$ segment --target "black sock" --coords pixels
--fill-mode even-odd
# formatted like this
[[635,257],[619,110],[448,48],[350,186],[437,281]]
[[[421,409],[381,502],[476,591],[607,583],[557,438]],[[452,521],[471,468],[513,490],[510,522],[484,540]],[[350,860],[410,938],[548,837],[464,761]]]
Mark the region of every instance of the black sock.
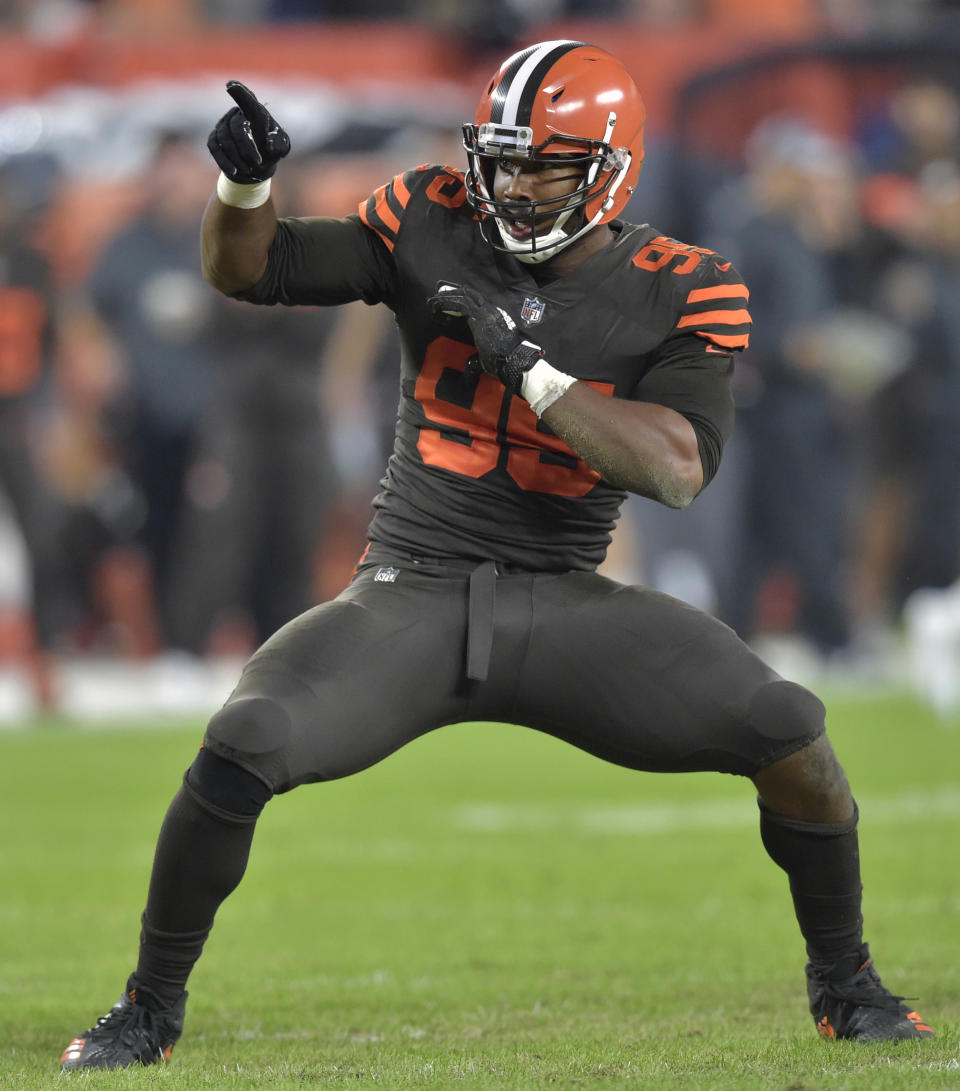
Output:
[[203,799],[191,786],[187,775],[167,811],[157,844],[141,932],[137,979],[163,1008],[177,1001],[208,936],[218,907],[237,886],[245,872],[257,816],[232,814]]
[[862,945],[861,886],[857,830],[858,812],[855,804],[853,817],[842,823],[812,823],[789,818],[772,811],[760,801],[762,842],[771,859],[787,873],[799,927],[804,938],[809,959],[818,968],[827,970],[840,960],[859,951]]

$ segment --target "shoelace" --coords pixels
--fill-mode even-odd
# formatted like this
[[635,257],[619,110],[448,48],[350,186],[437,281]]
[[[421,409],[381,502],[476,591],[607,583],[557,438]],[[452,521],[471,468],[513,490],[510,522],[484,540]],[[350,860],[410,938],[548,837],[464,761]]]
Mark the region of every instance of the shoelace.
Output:
[[132,1046],[136,1044],[139,1039],[147,1036],[148,1028],[145,1024],[153,1021],[149,1018],[152,1014],[147,1008],[132,1002],[115,1007],[105,1015],[99,1019],[95,1029],[100,1030],[120,1024],[118,1036],[118,1040],[125,1045]]
[[825,981],[826,991],[837,999],[853,1002],[858,1005],[899,1012],[904,997],[893,994],[883,985],[870,959],[853,977],[842,981]]

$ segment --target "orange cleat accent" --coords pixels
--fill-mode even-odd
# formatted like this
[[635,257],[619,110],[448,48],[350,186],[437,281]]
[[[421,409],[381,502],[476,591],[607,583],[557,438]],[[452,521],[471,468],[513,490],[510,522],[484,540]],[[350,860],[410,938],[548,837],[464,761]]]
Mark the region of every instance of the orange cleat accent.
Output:
[[925,1023],[917,1011],[911,1011],[907,1013],[906,1018],[914,1024],[918,1031],[927,1032],[931,1035],[935,1033],[932,1027]]
[[818,1033],[825,1038],[834,1039],[836,1036],[834,1029],[831,1025],[826,1014],[816,1024]]
[[78,1037],[72,1040],[66,1048],[61,1056],[60,1061],[61,1066],[78,1060],[86,1043],[86,1038]]

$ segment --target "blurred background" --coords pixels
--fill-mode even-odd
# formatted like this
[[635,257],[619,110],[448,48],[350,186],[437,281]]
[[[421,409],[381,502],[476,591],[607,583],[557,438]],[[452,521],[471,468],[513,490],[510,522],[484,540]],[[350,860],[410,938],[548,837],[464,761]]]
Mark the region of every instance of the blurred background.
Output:
[[738,427],[714,484],[682,514],[631,497],[605,567],[612,576],[656,586],[717,614],[796,680],[917,689],[949,721],[960,717],[960,2],[928,0],[392,0],[0,0],[0,726],[54,714],[75,718],[212,708],[228,693],[240,662],[283,621],[342,588],[363,545],[371,501],[390,448],[399,370],[390,314],[361,304],[326,310],[255,308],[223,299],[199,275],[198,222],[217,175],[204,143],[214,120],[229,107],[224,80],[247,81],[292,135],[293,150],[274,180],[280,214],[344,214],[397,172],[427,161],[463,165],[458,131],[502,58],[535,39],[578,38],[613,50],[633,73],[649,108],[646,167],[625,218],[730,257],[749,283],[755,334],[737,369]]

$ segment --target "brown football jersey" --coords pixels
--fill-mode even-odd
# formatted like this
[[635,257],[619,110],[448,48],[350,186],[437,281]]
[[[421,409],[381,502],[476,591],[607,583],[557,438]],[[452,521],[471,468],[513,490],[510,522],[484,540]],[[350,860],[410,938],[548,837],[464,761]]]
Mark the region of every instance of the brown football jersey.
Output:
[[370,539],[431,556],[468,556],[542,570],[593,569],[602,561],[625,493],[607,483],[495,378],[465,366],[475,350],[466,320],[434,315],[427,302],[441,282],[469,285],[512,316],[526,337],[542,346],[549,363],[607,395],[659,403],[682,413],[696,430],[706,482],[715,474],[724,442],[732,429],[731,353],[746,346],[749,328],[746,288],[733,266],[713,252],[683,244],[649,227],[614,223],[615,241],[565,276],[551,280],[543,267],[531,267],[491,248],[482,238],[458,170],[426,165],[397,176],[360,204],[359,218],[281,220],[265,277],[241,298],[260,303],[333,304],[356,298],[387,304],[396,314],[401,346],[399,410],[395,444],[370,525]]

